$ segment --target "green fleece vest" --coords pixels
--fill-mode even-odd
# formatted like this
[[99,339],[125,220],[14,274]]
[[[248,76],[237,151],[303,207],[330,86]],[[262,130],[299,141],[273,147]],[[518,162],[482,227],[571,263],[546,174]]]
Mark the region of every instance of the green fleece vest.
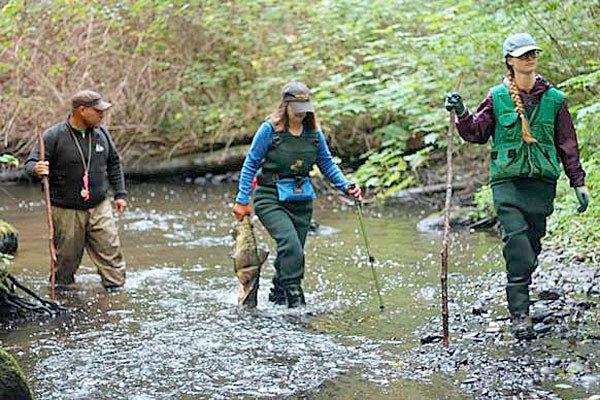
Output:
[[502,84],[491,89],[495,119],[495,132],[493,137],[491,151],[490,180],[492,184],[500,181],[522,177],[533,177],[552,181],[556,181],[560,174],[560,167],[554,139],[555,126],[555,119],[564,99],[564,93],[552,87],[542,95],[540,102],[534,109],[528,119],[530,132],[537,142],[529,145],[522,140],[521,133],[521,120],[515,109],[515,105],[506,86]]

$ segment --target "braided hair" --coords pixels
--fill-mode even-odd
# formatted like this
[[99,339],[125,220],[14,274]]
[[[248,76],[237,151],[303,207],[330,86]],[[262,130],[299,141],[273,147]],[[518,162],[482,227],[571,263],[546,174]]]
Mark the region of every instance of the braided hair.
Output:
[[522,140],[527,144],[531,145],[537,141],[530,132],[529,128],[529,124],[526,117],[523,102],[518,88],[515,82],[514,77],[514,71],[510,66],[506,73],[506,78],[508,82],[508,87],[510,95],[515,105],[515,110],[520,117],[521,121],[521,132]]

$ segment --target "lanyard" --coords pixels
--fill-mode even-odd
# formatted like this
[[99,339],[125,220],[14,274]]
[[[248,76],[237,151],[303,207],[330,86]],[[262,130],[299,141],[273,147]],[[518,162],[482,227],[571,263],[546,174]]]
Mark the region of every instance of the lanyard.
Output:
[[80,192],[80,196],[85,200],[89,200],[90,196],[89,183],[89,170],[91,162],[91,158],[92,144],[93,134],[90,134],[88,141],[88,150],[87,163],[84,155],[83,150],[77,138],[73,128],[70,124],[68,124],[70,133],[80,155],[84,171],[83,180],[83,187]]

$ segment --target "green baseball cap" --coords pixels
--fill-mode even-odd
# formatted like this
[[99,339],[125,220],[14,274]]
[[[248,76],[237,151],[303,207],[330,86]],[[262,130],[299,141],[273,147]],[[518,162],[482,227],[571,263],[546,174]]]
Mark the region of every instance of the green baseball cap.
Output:
[[537,45],[535,41],[531,35],[527,33],[518,33],[509,36],[505,41],[503,45],[503,56],[518,57],[530,51],[534,50],[538,51],[542,51]]
[[310,92],[307,86],[302,82],[291,82],[285,85],[281,91],[281,96],[283,101],[291,105],[294,113],[304,113],[309,112],[314,113],[314,106],[312,102]]

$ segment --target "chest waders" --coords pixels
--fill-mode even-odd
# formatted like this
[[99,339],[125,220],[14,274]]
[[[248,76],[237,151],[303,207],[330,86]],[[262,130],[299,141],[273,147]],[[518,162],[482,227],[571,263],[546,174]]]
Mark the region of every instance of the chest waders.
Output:
[[490,176],[495,209],[502,227],[502,238],[504,242],[503,255],[506,261],[507,283],[506,291],[509,311],[514,318],[521,318],[528,315],[530,303],[529,292],[531,277],[537,266],[537,259],[541,251],[541,240],[546,232],[546,218],[553,213],[553,203],[556,191],[556,181],[561,173],[554,138],[554,123],[556,115],[561,106],[564,96],[560,91],[552,88],[542,95],[539,104],[526,109],[531,133],[538,142],[528,145],[521,139],[521,122],[516,112],[514,103],[504,85],[491,88],[495,118],[495,129],[492,145]]
[[295,137],[288,133],[274,133],[273,142],[258,175],[258,186],[254,193],[254,206],[256,214],[272,238],[276,241],[277,253],[274,264],[275,274],[269,300],[279,304],[287,303],[288,307],[296,307],[305,303],[301,282],[303,278],[305,265],[304,248],[305,242],[313,212],[312,200],[285,202],[279,201],[276,186],[277,180],[290,177],[306,177],[316,161],[318,141],[316,133],[309,133],[305,130],[301,136]]

